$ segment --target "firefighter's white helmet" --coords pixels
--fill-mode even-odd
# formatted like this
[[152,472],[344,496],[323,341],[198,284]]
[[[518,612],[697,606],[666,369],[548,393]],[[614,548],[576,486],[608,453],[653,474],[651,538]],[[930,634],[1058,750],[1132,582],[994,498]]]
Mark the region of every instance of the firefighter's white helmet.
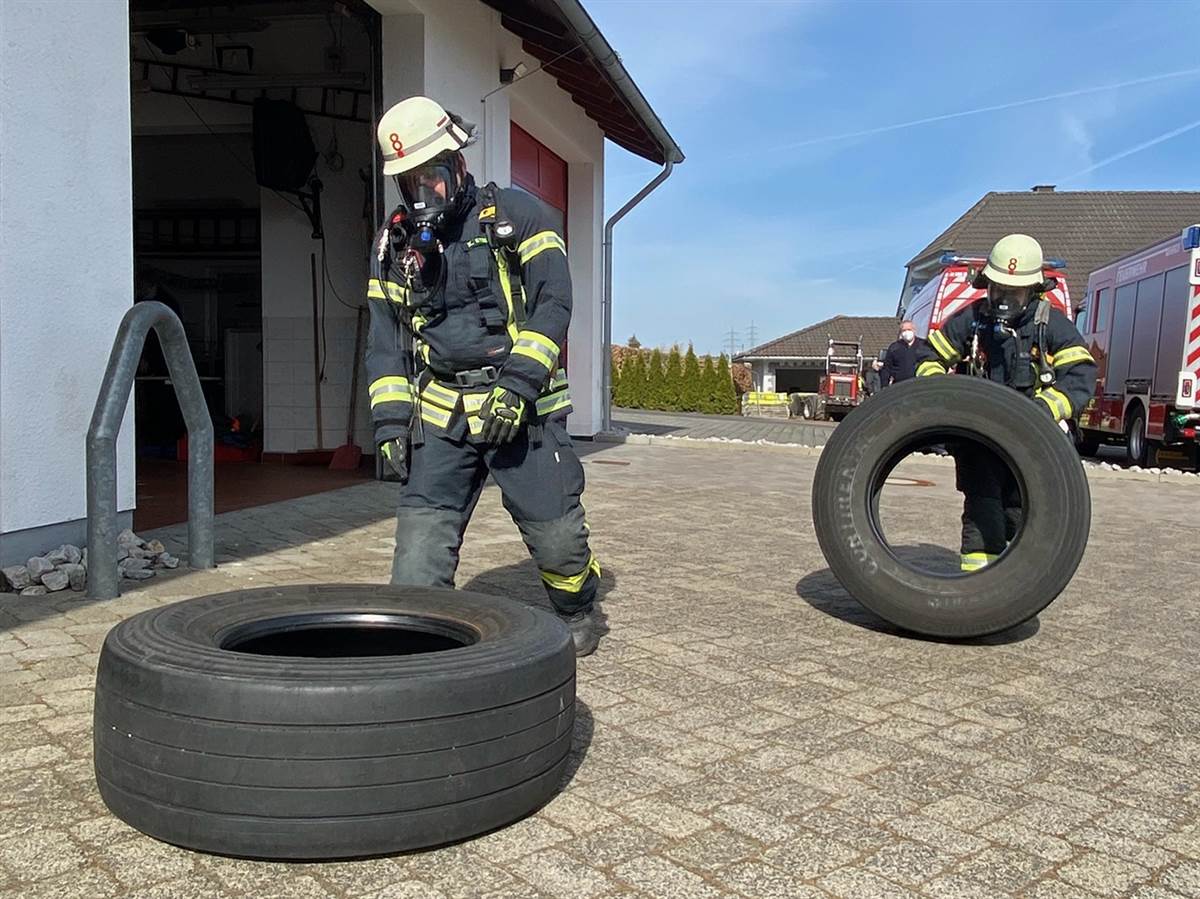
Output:
[[1017,287],[1039,285],[1043,280],[1043,251],[1037,240],[1025,234],[1010,234],[1000,239],[992,249],[987,262],[981,274],[988,280],[1003,285]]
[[377,137],[384,161],[383,174],[397,175],[418,167],[444,152],[455,152],[475,142],[476,130],[474,126],[449,113],[438,103],[426,97],[417,96],[406,99],[389,108],[381,118],[377,130]]

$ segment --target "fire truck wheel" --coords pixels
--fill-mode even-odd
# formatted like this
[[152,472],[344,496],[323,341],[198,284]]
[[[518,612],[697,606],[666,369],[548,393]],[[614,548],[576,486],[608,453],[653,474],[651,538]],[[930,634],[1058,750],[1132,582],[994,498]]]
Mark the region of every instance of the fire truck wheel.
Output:
[[102,799],[119,818],[155,838],[192,849],[240,857],[313,860],[377,855],[453,842],[510,823],[537,809],[558,791],[572,741],[576,662],[568,629],[551,614],[511,601],[446,589],[365,585],[307,585],[239,591],[197,598],[136,614],[109,631],[101,652],[95,692],[94,731],[95,772]]
[[[816,535],[830,568],[851,596],[882,618],[909,631],[941,638],[971,638],[1004,631],[1035,616],[1058,596],[1072,578],[1086,548],[1092,506],[1087,481],[1074,447],[1049,417],[1024,396],[998,384],[966,376],[918,378],[891,387],[836,428],[821,453],[814,478],[812,501]],[[990,566],[969,574],[935,574],[904,562],[885,541],[879,518],[880,493],[891,470],[913,450],[955,438],[970,438],[995,451],[1008,463],[1021,489],[1025,512],[1023,526],[1004,554]]]
[[1129,416],[1126,428],[1126,455],[1128,463],[1133,466],[1146,467],[1155,463],[1157,454],[1157,442],[1149,440],[1146,434],[1146,420],[1144,412],[1140,405],[1135,405]]

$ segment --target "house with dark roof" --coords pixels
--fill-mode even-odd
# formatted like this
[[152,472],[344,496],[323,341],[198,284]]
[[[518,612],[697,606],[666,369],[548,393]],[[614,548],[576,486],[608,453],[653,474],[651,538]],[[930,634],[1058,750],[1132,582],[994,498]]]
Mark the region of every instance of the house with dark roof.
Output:
[[914,294],[941,270],[940,258],[945,251],[971,256],[986,256],[997,239],[1011,233],[1026,233],[1041,242],[1046,257],[1065,260],[1068,289],[1076,307],[1083,304],[1088,275],[1114,259],[1154,243],[1188,225],[1200,222],[1200,192],[1164,191],[1056,191],[1053,185],[1039,185],[1026,192],[989,192],[907,263],[907,272],[897,309],[901,317]]
[[762,392],[805,393],[816,392],[820,378],[824,373],[829,338],[840,341],[861,341],[864,359],[873,358],[897,338],[898,320],[891,316],[858,316],[838,315],[762,344],[736,356],[733,361],[751,365],[753,390]]

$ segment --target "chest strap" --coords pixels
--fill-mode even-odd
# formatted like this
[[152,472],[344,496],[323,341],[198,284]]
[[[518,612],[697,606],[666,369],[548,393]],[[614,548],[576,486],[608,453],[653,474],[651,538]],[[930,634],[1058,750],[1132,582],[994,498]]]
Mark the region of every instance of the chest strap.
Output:
[[497,280],[492,252],[486,236],[480,236],[467,241],[468,284],[473,298],[479,310],[480,322],[489,333],[504,333],[507,329],[507,318],[506,311],[497,295]]

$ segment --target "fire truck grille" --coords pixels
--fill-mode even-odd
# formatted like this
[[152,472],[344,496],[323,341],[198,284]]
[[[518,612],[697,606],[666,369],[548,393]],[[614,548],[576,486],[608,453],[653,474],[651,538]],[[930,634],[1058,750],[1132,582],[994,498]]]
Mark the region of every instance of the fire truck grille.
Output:
[[839,397],[850,397],[852,386],[850,382],[837,380],[839,381],[834,381],[833,388],[833,395]]

